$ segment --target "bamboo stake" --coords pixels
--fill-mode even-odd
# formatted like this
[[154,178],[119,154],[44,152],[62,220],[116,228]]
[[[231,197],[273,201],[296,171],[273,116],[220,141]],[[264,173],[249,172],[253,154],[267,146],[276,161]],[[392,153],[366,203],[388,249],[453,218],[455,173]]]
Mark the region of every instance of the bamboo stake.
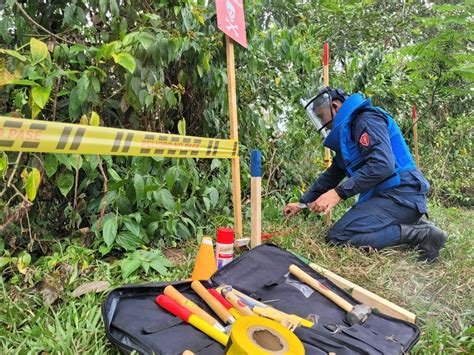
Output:
[[417,117],[416,109],[416,105],[413,105],[412,112],[413,129],[414,143],[414,148],[415,160],[417,168],[419,168],[420,167],[419,162],[418,140],[417,124],[417,120],[416,115]]
[[[235,69],[234,45],[231,38],[226,35],[226,56],[227,66],[228,88],[228,100],[230,124],[230,138],[238,141],[238,126],[237,107],[236,92]],[[232,159],[231,163],[232,165],[232,182],[234,217],[234,233],[236,234],[236,238],[241,238],[243,234],[242,223],[241,198],[240,169],[240,159],[238,157]]]
[[[328,42],[324,42],[323,53],[323,73],[324,87],[329,86],[329,47]],[[331,164],[331,160],[330,149],[325,147],[324,167],[327,169]],[[332,215],[331,210],[326,216],[326,221],[330,226],[332,218]]]

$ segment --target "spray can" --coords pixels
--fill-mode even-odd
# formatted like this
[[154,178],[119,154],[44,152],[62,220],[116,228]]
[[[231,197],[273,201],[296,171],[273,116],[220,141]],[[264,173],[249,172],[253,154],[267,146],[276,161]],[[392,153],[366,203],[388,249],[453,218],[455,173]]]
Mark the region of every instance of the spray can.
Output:
[[217,268],[219,269],[233,260],[234,248],[234,232],[232,228],[219,228],[217,232],[216,249],[216,254]]

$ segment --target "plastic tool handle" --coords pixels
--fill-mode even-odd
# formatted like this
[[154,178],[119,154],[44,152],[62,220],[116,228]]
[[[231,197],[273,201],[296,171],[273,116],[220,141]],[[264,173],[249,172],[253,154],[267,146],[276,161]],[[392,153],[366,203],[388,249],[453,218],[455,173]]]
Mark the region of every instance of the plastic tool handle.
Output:
[[168,296],[166,295],[160,295],[156,297],[155,302],[163,308],[165,309],[176,316],[180,318],[187,323],[189,323],[189,318],[191,317],[192,313],[191,311],[180,305],[175,301]]
[[210,288],[212,289],[208,289],[209,293],[217,300],[227,309],[229,310],[234,307],[232,305],[232,304],[227,301],[219,292],[214,289]]
[[299,280],[304,282],[328,298],[341,308],[347,312],[352,312],[353,307],[350,303],[332,291],[315,279],[295,265],[291,265],[289,268],[290,273],[297,277]]
[[[283,316],[287,316],[298,317],[300,321],[302,326],[310,328],[314,326],[314,323],[308,320],[303,318],[296,315],[290,314],[285,313],[273,307],[258,301],[243,293],[234,288],[233,287],[232,292],[237,296],[252,309],[252,311],[258,315],[263,315],[258,313],[261,309],[268,309],[281,315],[279,319],[283,318]],[[255,309],[259,307],[260,309]]]
[[229,288],[224,288],[222,291],[223,295],[233,306],[242,316],[255,316],[255,313],[251,311],[251,309],[234,294],[233,294],[231,289]]
[[191,283],[191,287],[206,303],[219,317],[223,322],[228,323],[233,323],[235,320],[226,307],[225,307],[211,295],[207,289],[200,282],[196,280]]
[[164,290],[164,294],[168,296],[174,300],[179,304],[185,307],[190,311],[214,327],[216,324],[220,325],[218,321],[213,317],[211,316],[205,311],[183,295],[171,285],[168,285]]
[[210,337],[225,346],[229,340],[228,336],[203,320],[184,307],[180,305],[175,301],[169,297],[165,295],[160,295],[155,300],[159,305],[171,313],[185,321],[209,336]]
[[225,307],[226,307],[234,318],[235,319],[237,319],[241,317],[241,315],[232,305],[232,304],[227,301],[217,290],[213,289],[209,289],[208,291]]

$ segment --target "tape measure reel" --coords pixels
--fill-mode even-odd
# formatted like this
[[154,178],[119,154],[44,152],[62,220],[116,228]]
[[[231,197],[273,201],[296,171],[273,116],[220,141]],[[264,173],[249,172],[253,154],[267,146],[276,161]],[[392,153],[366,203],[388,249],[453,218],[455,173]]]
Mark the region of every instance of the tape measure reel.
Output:
[[281,355],[286,354],[297,355],[301,355],[305,354],[304,346],[300,340],[290,331],[277,322],[266,318],[254,316],[246,316],[238,318],[233,325],[229,341],[226,347],[226,355]]

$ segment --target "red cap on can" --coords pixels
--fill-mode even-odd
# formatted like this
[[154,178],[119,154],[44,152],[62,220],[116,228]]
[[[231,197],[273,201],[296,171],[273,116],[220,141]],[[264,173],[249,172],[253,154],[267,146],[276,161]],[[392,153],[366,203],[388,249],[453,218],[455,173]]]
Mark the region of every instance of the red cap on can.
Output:
[[234,242],[234,232],[232,228],[226,228],[222,227],[224,228],[219,228],[217,231],[217,243],[228,244],[233,244]]

